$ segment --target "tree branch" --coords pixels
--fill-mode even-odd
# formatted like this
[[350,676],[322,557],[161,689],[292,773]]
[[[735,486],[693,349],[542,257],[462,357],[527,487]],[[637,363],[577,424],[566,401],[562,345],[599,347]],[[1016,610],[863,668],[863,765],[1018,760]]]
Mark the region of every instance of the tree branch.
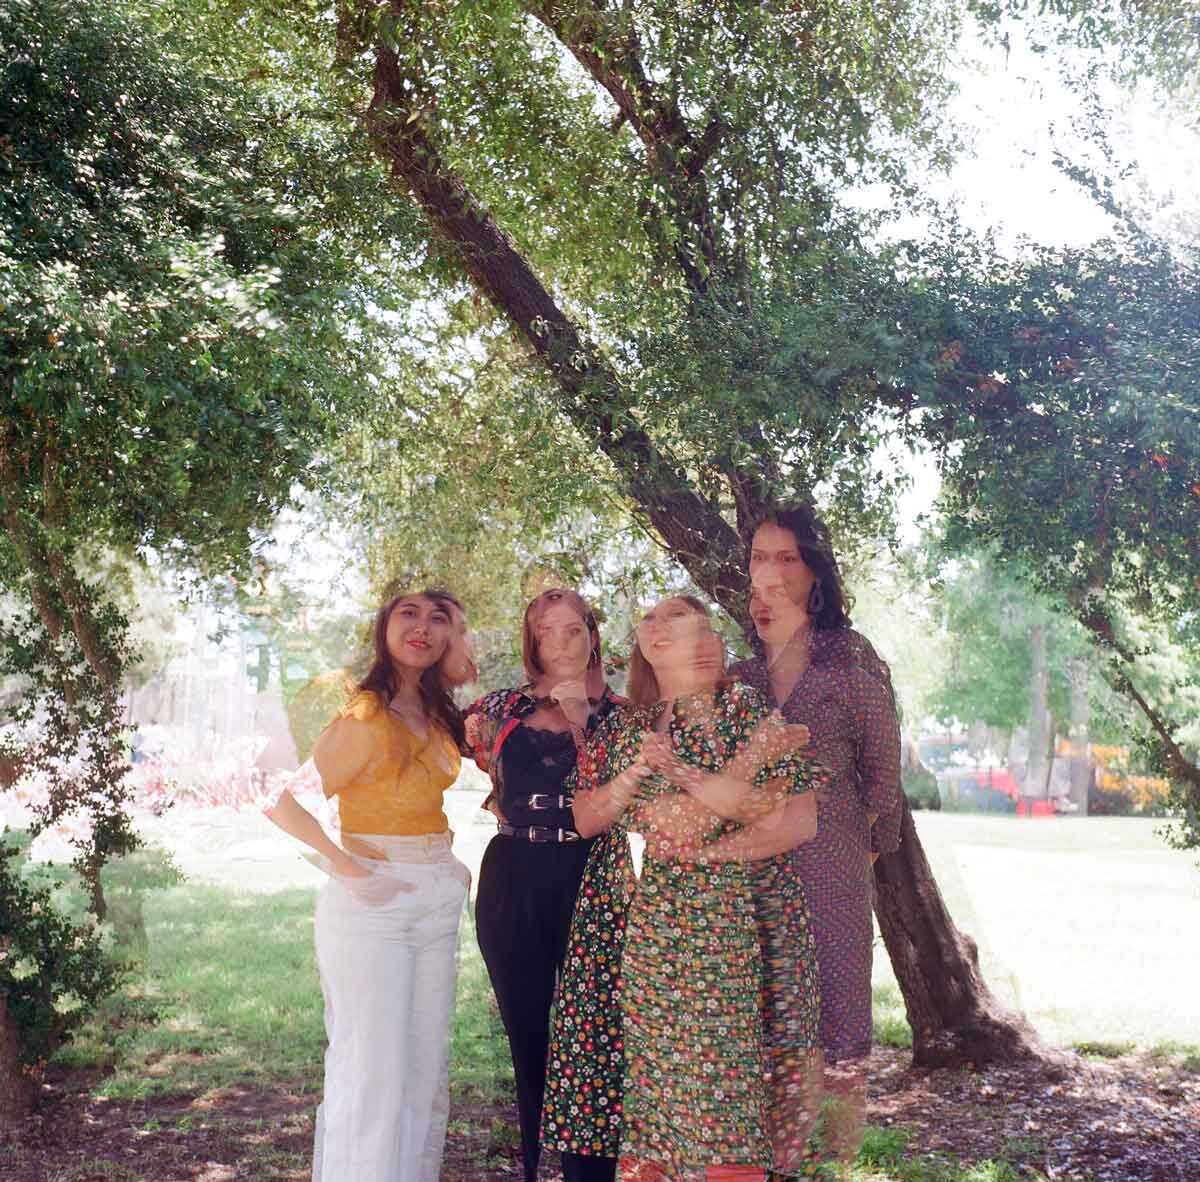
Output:
[[[106,686],[113,687],[119,678],[119,665],[103,641],[91,616],[85,591],[64,553],[45,543],[44,528],[27,520],[20,510],[20,472],[13,454],[11,434],[0,425],[0,516],[6,534],[28,576],[31,598],[43,625],[53,640],[59,641],[69,626],[91,668]],[[57,518],[61,512],[61,489],[56,489],[51,473],[53,461],[48,451],[42,463],[44,512]]]
[[[1174,738],[1167,721],[1139,690],[1127,672],[1121,670],[1118,675],[1120,683],[1116,688],[1135,703],[1157,735],[1165,753],[1170,773],[1188,785],[1190,794],[1200,803],[1200,765],[1189,758]],[[1075,604],[1077,617],[1089,631],[1127,666],[1133,666],[1133,656],[1118,639],[1112,618],[1092,596],[1087,602]]]
[[[395,51],[381,44],[376,50],[374,90],[367,117],[371,136],[395,179],[404,185],[443,239],[457,250],[463,269],[481,292],[504,314],[545,365],[558,388],[558,406],[582,433],[594,441],[615,466],[630,497],[644,505],[654,526],[697,583],[737,619],[743,614],[747,584],[742,568],[739,537],[714,506],[691,490],[683,473],[670,463],[636,421],[630,401],[615,372],[555,301],[525,259],[461,179],[446,166],[436,144],[424,128],[421,80],[404,77]],[[401,14],[404,0],[393,0],[393,9]]]
[[679,234],[673,253],[691,291],[698,296],[709,292],[709,278],[719,262],[717,235],[703,169],[728,132],[727,124],[714,117],[699,138],[692,133],[676,101],[658,91],[644,71],[635,34],[626,17],[612,14],[597,3],[544,1],[531,5],[531,13],[567,47],[592,78],[610,94],[619,111],[643,142],[652,173],[667,194],[670,214]]

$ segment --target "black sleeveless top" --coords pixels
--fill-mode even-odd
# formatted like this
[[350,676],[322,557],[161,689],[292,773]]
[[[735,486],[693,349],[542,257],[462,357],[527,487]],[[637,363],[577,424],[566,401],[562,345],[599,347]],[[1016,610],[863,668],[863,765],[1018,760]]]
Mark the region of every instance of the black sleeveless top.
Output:
[[[506,737],[500,752],[495,783],[497,802],[508,823],[517,827],[533,826],[573,829],[574,823],[570,805],[560,805],[557,798],[570,792],[563,784],[575,768],[577,754],[571,733],[536,729],[521,723]],[[530,802],[531,794],[542,794],[542,800]],[[534,809],[533,802],[543,806]]]

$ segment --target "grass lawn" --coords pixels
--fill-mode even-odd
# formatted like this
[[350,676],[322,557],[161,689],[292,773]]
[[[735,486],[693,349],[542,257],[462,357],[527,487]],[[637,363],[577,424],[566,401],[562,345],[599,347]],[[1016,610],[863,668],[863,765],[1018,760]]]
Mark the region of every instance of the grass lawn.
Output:
[[[251,1164],[231,1177],[292,1179],[306,1176],[312,1109],[319,1095],[324,1038],[312,943],[313,893],[321,875],[301,860],[294,846],[258,818],[179,813],[154,824],[150,837],[171,847],[188,881],[144,896],[148,953],[126,987],[56,1060],[55,1071],[79,1069],[93,1091],[124,1112],[145,1103],[140,1134],[155,1135],[164,1123],[193,1121],[196,1098],[211,1104],[233,1091],[290,1097],[291,1108],[274,1116],[278,1137],[241,1129],[237,1157]],[[929,814],[918,817],[922,838],[954,916],[979,941],[985,973],[1002,996],[1023,1006],[1048,1037],[1112,1053],[1132,1043],[1200,1061],[1200,1013],[1196,991],[1179,987],[1200,977],[1195,933],[1200,927],[1200,875],[1188,857],[1167,850],[1141,821],[1040,821]],[[510,1177],[514,1140],[508,1051],[468,919],[462,929],[458,1003],[453,1034],[451,1141],[458,1164],[442,1175],[447,1182]],[[871,1129],[852,1182],[1009,1182],[1041,1175],[1020,1170],[1020,1152],[971,1163],[907,1159],[904,1129]],[[909,1033],[882,949],[877,961],[877,1041],[904,1046]],[[461,852],[476,864],[488,831],[471,820],[475,801],[464,793],[454,823]],[[171,1097],[193,1101],[189,1109],[170,1109]]]
[[[958,926],[977,940],[984,977],[1002,1000],[1024,1011],[1047,1039],[1060,1045],[1111,1050],[1138,1048],[1196,1055],[1200,1037],[1200,991],[1183,985],[1200,979],[1200,874],[1195,855],[1169,849],[1155,833],[1159,822],[1125,818],[1025,818],[963,814],[918,813],[917,827],[938,883]],[[877,1018],[888,1035],[896,1035],[904,1013],[882,943],[875,961]]]

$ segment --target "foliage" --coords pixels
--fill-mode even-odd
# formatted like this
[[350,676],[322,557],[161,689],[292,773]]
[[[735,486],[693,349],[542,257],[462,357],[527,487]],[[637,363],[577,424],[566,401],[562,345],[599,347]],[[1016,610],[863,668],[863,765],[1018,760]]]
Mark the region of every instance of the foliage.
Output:
[[[772,496],[821,500],[844,551],[889,535],[897,471],[877,462],[884,441],[931,444],[947,484],[951,545],[964,554],[990,545],[1056,604],[1066,605],[1107,648],[1106,674],[1144,712],[1187,808],[1200,791],[1196,754],[1177,740],[1180,722],[1133,683],[1117,619],[1154,601],[1153,619],[1180,619],[1195,606],[1197,540],[1195,262],[1184,252],[1142,235],[1072,251],[1027,247],[1008,258],[921,197],[915,167],[944,162],[954,146],[940,118],[960,12],[956,5],[718,6],[564,3],[348,5],[339,21],[334,91],[353,110],[367,100],[367,131],[419,216],[423,280],[445,316],[425,337],[395,448],[406,453],[398,488],[456,492],[449,455],[486,480],[490,469],[468,457],[500,453],[491,490],[523,527],[538,512],[531,541],[606,487],[730,613],[741,613],[746,585],[736,532]],[[1043,45],[1064,28],[1089,52],[1124,47],[1150,28],[1168,37],[1151,47],[1161,64],[1189,40],[1162,8],[1094,16],[1073,5],[971,7],[992,28],[1018,18]],[[1105,180],[1066,160],[1063,167],[1109,206]],[[901,240],[892,223],[913,214],[928,228],[920,240]],[[313,39],[329,35],[333,20],[308,22]],[[462,445],[438,452],[439,432]]]
[[21,1034],[21,1056],[26,1067],[38,1071],[48,1057],[77,1029],[91,1008],[119,986],[123,969],[108,956],[102,940],[91,924],[74,924],[53,905],[50,888],[31,885],[21,875],[17,850],[6,842],[0,842],[0,986],[9,1018],[15,1022]]
[[4,124],[9,129],[0,212],[4,251],[0,369],[5,424],[6,568],[21,568],[17,520],[33,544],[62,546],[72,536],[168,550],[179,560],[242,561],[250,531],[302,481],[340,395],[366,375],[357,345],[346,338],[356,293],[338,290],[350,275],[319,239],[281,177],[266,184],[300,148],[272,133],[273,111],[247,94],[201,82],[122,14],[100,16],[48,0],[22,0],[5,15]]
[[1107,745],[1091,745],[1091,755],[1097,766],[1096,780],[1089,786],[1088,813],[1099,815],[1161,815],[1168,798],[1169,782],[1161,778],[1131,773],[1129,748]]
[[915,810],[927,809],[936,811],[942,808],[941,798],[936,776],[922,764],[918,763],[902,773],[902,787],[911,807]]
[[1171,0],[1108,0],[1104,4],[1088,0],[1040,0],[1036,7],[1039,21],[1030,21],[1034,7],[1028,0],[970,0],[969,9],[994,36],[1005,38],[1016,21],[1030,27],[1036,52],[1045,53],[1055,48],[1094,58],[1095,66],[1127,86],[1152,78],[1168,92],[1185,91],[1195,83],[1195,53],[1200,40],[1200,16],[1188,5]]
[[1078,627],[1029,591],[1026,583],[1007,576],[995,563],[971,556],[949,564],[942,577],[940,598],[944,613],[942,624],[953,640],[951,663],[944,681],[937,686],[927,705],[942,723],[983,724],[1009,733],[1029,723],[1032,667],[1029,634],[1035,624],[1048,633],[1049,667],[1048,707],[1055,719],[1065,724],[1070,718],[1070,684],[1073,662],[1086,659],[1088,646]]
[[[317,456],[342,414],[352,413],[388,361],[379,326],[392,294],[359,264],[357,236],[333,237],[328,228],[337,210],[358,209],[379,187],[378,172],[357,162],[346,185],[346,139],[293,95],[215,77],[149,5],[134,2],[89,9],[53,0],[17,0],[0,11],[0,411],[0,583],[5,605],[1,674],[23,690],[7,712],[16,729],[9,755],[47,787],[38,826],[74,818],[80,869],[97,915],[105,910],[100,867],[137,841],[124,808],[130,790],[119,699],[123,675],[132,665],[128,623],[102,585],[111,566],[96,555],[148,556],[206,571],[241,567],[276,509],[323,476]],[[69,941],[68,929],[25,917],[34,932]],[[23,901],[6,860],[0,872],[15,902]]]
[[[1193,624],[1200,601],[1200,315],[1193,293],[1200,281],[1200,258],[1143,240],[1069,251],[1032,248],[1026,261],[1005,266],[981,254],[972,265],[962,258],[940,277],[946,291],[944,332],[949,341],[938,366],[963,380],[957,395],[939,386],[913,405],[925,437],[938,441],[945,484],[948,545],[961,553],[984,547],[1004,566],[1021,572],[1035,590],[1069,609],[1098,646],[1105,679],[1144,716],[1144,754],[1150,768],[1172,776],[1175,803],[1195,841],[1200,839],[1194,820],[1200,799],[1199,753],[1185,708],[1200,665]],[[1146,660],[1152,651],[1138,639],[1154,631],[1181,655],[1171,668],[1147,677]]]
[[[15,602],[0,620],[0,677],[13,678],[25,688],[6,711],[8,724],[0,736],[0,755],[12,766],[17,783],[35,781],[41,790],[32,797],[32,835],[67,823],[75,853],[73,864],[85,886],[95,916],[103,920],[105,904],[100,873],[106,861],[131,852],[138,842],[124,807],[128,791],[125,779],[128,764],[119,687],[101,678],[87,659],[73,633],[63,631],[55,638],[26,603]],[[90,598],[86,604],[111,650],[123,656],[124,619],[112,609]]]

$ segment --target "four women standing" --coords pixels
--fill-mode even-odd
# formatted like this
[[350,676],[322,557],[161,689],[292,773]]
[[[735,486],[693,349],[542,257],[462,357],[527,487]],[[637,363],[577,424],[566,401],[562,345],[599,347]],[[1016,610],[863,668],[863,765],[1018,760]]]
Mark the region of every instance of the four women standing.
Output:
[[[822,1052],[828,1062],[826,1084],[842,1102],[827,1124],[837,1152],[852,1156],[861,1133],[862,1073],[856,1066],[870,1047],[871,860],[897,845],[900,811],[897,723],[887,667],[850,625],[837,568],[820,523],[805,510],[778,511],[757,526],[749,553],[756,656],[736,669],[744,685],[725,675],[723,649],[699,600],[677,595],[656,606],[641,620],[630,666],[630,702],[618,701],[605,686],[596,618],[575,592],[548,591],[527,606],[521,635],[528,685],[487,694],[460,716],[449,691],[474,677],[460,604],[441,591],[398,597],[378,613],[375,665],[313,751],[325,792],[339,797],[343,839],[339,848],[288,792],[267,815],[319,852],[332,875],[317,908],[317,946],[329,1037],[324,1102],[318,1112],[314,1182],[435,1182],[446,1129],[448,1028],[454,993],[454,947],[469,876],[452,854],[441,799],[468,748],[494,781],[487,804],[500,823],[481,865],[475,927],[513,1055],[526,1182],[536,1179],[541,1142],[560,1151],[566,1182],[613,1182],[620,1153],[622,1182],[705,1182],[802,1174],[819,1095]],[[645,835],[641,881],[634,879],[626,832]]]

